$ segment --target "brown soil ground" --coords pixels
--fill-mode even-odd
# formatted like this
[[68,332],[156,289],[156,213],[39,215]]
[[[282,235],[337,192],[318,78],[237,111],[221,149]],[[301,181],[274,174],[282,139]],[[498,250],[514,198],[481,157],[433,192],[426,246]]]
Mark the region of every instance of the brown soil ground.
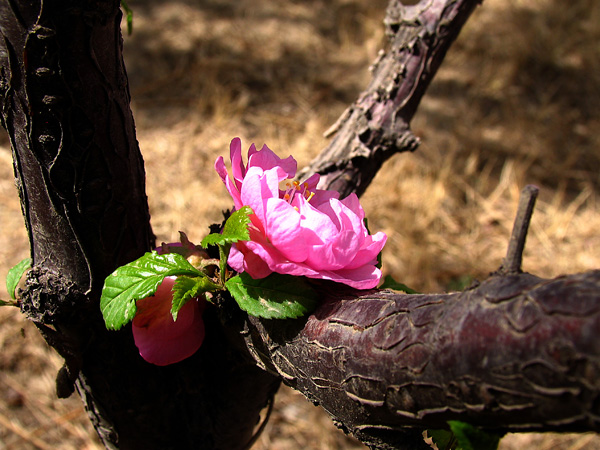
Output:
[[[600,267],[600,204],[600,3],[595,0],[577,0],[566,3],[556,0],[487,0],[474,14],[448,56],[413,122],[414,131],[423,141],[416,153],[399,155],[389,161],[362,199],[372,230],[384,230],[390,237],[383,256],[385,273],[418,290],[428,292],[460,289],[475,278],[481,279],[498,267],[505,251],[520,190],[525,184],[534,183],[542,188],[523,261],[525,270],[547,277]],[[153,228],[160,241],[172,241],[180,229],[199,242],[231,201],[211,166],[217,156],[227,154],[230,139],[239,135],[245,143],[267,144],[282,156],[293,154],[302,167],[328,143],[322,135],[369,81],[368,66],[384,43],[382,20],[386,4],[385,0],[129,0],[135,14],[133,36],[125,36],[125,51],[140,145],[145,158]],[[33,326],[11,307],[0,311],[0,450],[43,449],[100,449],[79,399],[56,400],[53,380],[62,361],[45,344]],[[325,414],[285,387],[277,398],[274,415],[255,448],[261,450],[358,449],[363,447],[337,430]],[[9,268],[28,255],[28,244],[13,179],[9,143],[4,135],[0,140],[0,283]],[[505,437],[500,449],[591,450],[600,448],[598,435],[521,434]]]

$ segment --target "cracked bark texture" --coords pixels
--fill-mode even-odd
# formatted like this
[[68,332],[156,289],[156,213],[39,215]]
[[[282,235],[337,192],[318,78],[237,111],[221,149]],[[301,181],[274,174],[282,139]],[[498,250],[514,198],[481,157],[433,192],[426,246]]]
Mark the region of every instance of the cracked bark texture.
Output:
[[10,135],[16,180],[30,241],[33,263],[21,301],[22,311],[35,323],[47,341],[66,359],[57,379],[57,395],[69,396],[76,387],[104,444],[109,448],[134,449],[176,449],[189,448],[242,449],[251,441],[262,408],[271,400],[280,380],[260,370],[242,348],[239,336],[229,337],[212,310],[207,316],[207,339],[198,354],[182,363],[162,368],[143,362],[135,348],[129,326],[119,332],[106,331],[99,309],[99,296],[105,277],[119,266],[136,259],[155,244],[150,226],[143,161],[135,137],[127,78],[122,58],[119,0],[47,0],[31,1],[1,0],[0,5],[0,93],[2,123]]
[[375,448],[413,448],[405,443],[405,427],[426,428],[445,428],[447,420],[460,420],[489,429],[504,431],[600,431],[600,343],[597,338],[600,331],[600,270],[585,273],[544,280],[529,274],[494,275],[478,286],[460,293],[409,295],[388,290],[363,292],[332,286],[322,286],[323,299],[318,309],[309,318],[286,323],[249,318],[245,330],[247,343],[260,365],[282,377],[285,383],[304,393],[309,399],[323,407],[341,427]]

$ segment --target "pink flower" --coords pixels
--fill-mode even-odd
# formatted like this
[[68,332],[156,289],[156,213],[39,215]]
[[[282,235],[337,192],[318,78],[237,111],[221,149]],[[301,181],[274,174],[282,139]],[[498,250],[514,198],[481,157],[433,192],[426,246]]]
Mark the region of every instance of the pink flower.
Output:
[[319,175],[315,174],[302,184],[292,180],[296,173],[297,163],[291,156],[282,160],[265,145],[258,152],[253,143],[248,152],[248,164],[246,168],[242,160],[240,139],[236,138],[231,141],[230,150],[232,174],[230,178],[222,156],[215,161],[215,168],[233,199],[235,209],[250,205],[255,214],[251,215],[250,240],[233,245],[228,261],[229,265],[238,272],[245,271],[255,279],[263,278],[273,272],[333,281],[343,283],[358,289],[367,289],[375,287],[381,278],[381,271],[376,267],[377,257],[388,238],[382,231],[370,236],[364,224],[364,212],[355,193],[340,201],[338,192],[317,189]]
[[148,362],[161,366],[175,363],[187,358],[195,353],[202,344],[205,333],[204,324],[202,320],[203,300],[191,300],[186,303],[179,312],[175,322],[171,316],[172,288],[175,283],[176,277],[166,277],[159,286],[154,296],[137,301],[137,313],[133,320],[132,329],[135,343],[139,350],[141,356]]

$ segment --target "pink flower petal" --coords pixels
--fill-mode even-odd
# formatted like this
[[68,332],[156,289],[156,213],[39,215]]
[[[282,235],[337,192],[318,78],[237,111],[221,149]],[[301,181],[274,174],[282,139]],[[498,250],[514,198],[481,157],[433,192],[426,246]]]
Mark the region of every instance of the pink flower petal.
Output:
[[257,252],[254,252],[247,247],[244,242],[238,242],[237,244],[233,245],[228,260],[228,264],[235,270],[239,272],[247,272],[253,279],[260,279],[269,275],[273,272],[268,265],[260,256]]
[[241,150],[241,140],[238,138],[234,138],[230,144],[230,157],[232,168],[232,173],[236,188],[240,190],[243,179],[246,174],[246,170],[243,163],[242,159]]
[[349,269],[355,269],[367,264],[377,264],[377,257],[386,243],[387,237],[384,232],[379,232],[374,235],[367,237],[363,245],[351,262],[344,268]]
[[221,178],[227,189],[234,201],[235,208],[238,209],[242,207],[243,205],[241,201],[240,193],[238,187],[233,183],[228,174],[223,158],[219,156],[215,163],[215,169]]
[[266,211],[265,216],[266,224],[266,234],[267,238],[276,249],[282,253],[285,258],[293,262],[302,262],[307,258],[309,249],[305,239],[305,229],[300,226],[301,217],[298,211],[291,205],[285,201],[278,198],[269,198],[266,203]]
[[365,265],[358,268],[339,270],[334,272],[336,278],[332,277],[331,280],[346,284],[347,285],[356,289],[371,289],[377,286],[381,277],[381,271],[373,265]]
[[253,167],[259,167],[266,171],[270,169],[277,168],[282,169],[285,175],[284,179],[291,179],[295,176],[297,168],[297,163],[294,158],[290,156],[284,159],[279,158],[276,154],[265,145],[264,144],[261,150],[249,156],[248,168]]
[[363,209],[356,194],[352,192],[349,196],[339,201],[343,204],[343,205],[355,214],[361,222],[365,219],[365,214]]
[[188,301],[179,312],[177,321],[173,321],[171,311],[172,294],[171,290],[175,282],[175,277],[167,277],[159,286],[155,295],[138,301],[137,306],[138,310],[132,324],[132,329],[135,343],[139,350],[141,356],[150,363],[161,366],[175,363],[187,358],[195,353],[202,344],[205,333],[201,307],[199,301],[193,300]]

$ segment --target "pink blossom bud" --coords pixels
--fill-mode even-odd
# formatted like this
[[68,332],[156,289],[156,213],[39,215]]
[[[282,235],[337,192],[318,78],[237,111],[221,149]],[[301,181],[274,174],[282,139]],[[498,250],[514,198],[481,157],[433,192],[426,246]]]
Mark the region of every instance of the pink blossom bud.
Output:
[[205,334],[202,312],[205,304],[205,300],[192,299],[186,303],[178,313],[177,320],[174,322],[171,314],[172,288],[175,283],[176,277],[166,277],[160,285],[154,295],[137,301],[137,312],[132,325],[133,336],[141,356],[148,362],[161,366],[175,363],[187,358],[195,353],[202,344]]

